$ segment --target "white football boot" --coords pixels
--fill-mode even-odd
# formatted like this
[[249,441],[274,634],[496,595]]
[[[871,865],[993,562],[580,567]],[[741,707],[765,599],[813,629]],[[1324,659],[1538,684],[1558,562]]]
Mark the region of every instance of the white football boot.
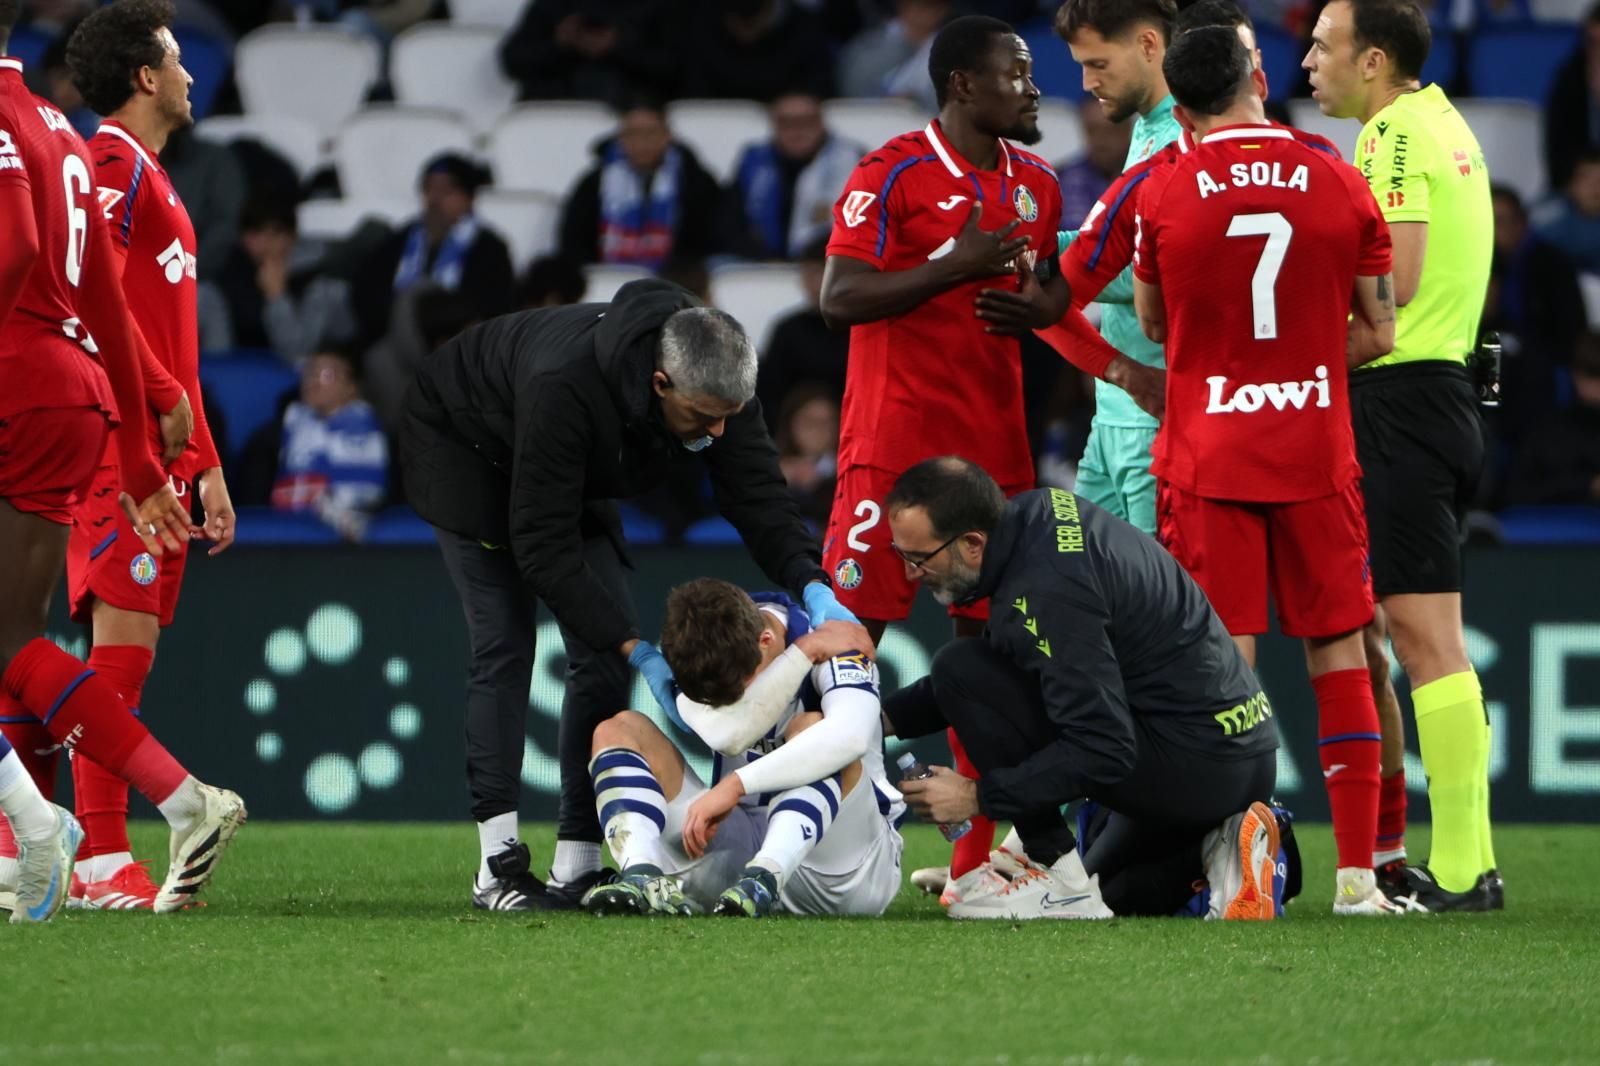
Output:
[[956,903],[975,900],[1004,890],[1010,883],[1009,879],[999,873],[991,863],[986,862],[948,883],[939,897],[941,905],[948,907]]
[[1102,900],[1097,877],[1088,876],[1076,851],[1072,850],[1062,855],[1052,867],[1046,868],[1030,861],[1004,889],[990,895],[950,905],[949,916],[958,919],[1103,919],[1115,916]]
[[920,868],[913,871],[910,877],[910,883],[925,894],[932,895],[939,895],[945,891],[950,879],[950,867],[938,867]]
[[241,797],[232,791],[198,783],[198,788],[205,802],[204,814],[185,831],[172,830],[169,869],[153,908],[156,913],[168,913],[180,910],[191,904],[213,875],[218,861],[248,815]]
[[18,837],[18,874],[10,920],[14,924],[38,923],[48,921],[62,908],[69,893],[71,876],[78,848],[84,833],[72,813],[52,803],[57,820],[57,831],[48,840],[29,843]]
[[1390,900],[1377,885],[1375,873],[1371,868],[1341,867],[1336,871],[1336,893],[1333,905],[1333,914],[1340,916],[1404,915],[1406,909]]

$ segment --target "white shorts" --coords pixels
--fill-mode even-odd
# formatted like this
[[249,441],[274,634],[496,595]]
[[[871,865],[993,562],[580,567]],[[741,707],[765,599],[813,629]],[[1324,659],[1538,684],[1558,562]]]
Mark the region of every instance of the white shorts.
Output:
[[[880,810],[875,789],[863,778],[841,802],[837,815],[822,840],[790,878],[780,894],[780,906],[788,913],[829,916],[880,916],[900,891],[903,839]],[[721,823],[707,853],[699,859],[690,858],[683,849],[682,833],[689,807],[708,789],[691,766],[685,765],[682,789],[668,805],[661,841],[668,863],[667,871],[683,878],[686,894],[708,910],[759,850],[766,833],[768,809],[741,804]]]

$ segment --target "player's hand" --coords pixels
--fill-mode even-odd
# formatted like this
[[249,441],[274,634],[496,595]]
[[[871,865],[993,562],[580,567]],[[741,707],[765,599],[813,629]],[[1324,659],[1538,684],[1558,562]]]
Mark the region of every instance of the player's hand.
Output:
[[987,231],[979,227],[983,204],[975,201],[967,219],[945,259],[947,267],[955,272],[960,281],[973,280],[1011,273],[1015,270],[1014,262],[1028,244],[1027,238],[1010,236],[1020,224],[1021,219],[1014,219],[997,230]]
[[159,420],[160,435],[163,447],[162,454],[162,466],[170,465],[183,453],[193,433],[194,423],[193,413],[186,393],[181,395],[177,404],[168,412],[160,413]]
[[234,542],[236,534],[236,516],[221,467],[213,467],[201,472],[196,482],[205,518],[204,526],[192,530],[192,534],[214,542],[207,554],[213,557],[226,550]]
[[897,785],[908,805],[923,820],[938,824],[957,824],[981,813],[978,800],[977,781],[965,777],[946,767],[931,766],[932,777],[903,780]]
[[685,851],[692,858],[698,859],[704,854],[716,834],[720,824],[737,805],[744,792],[743,784],[736,773],[730,773],[692,803],[686,815],[682,836]]
[[143,501],[136,503],[127,492],[119,492],[119,503],[147,551],[159,559],[166,551],[177,552],[190,535],[190,520],[188,512],[169,482],[163,482],[159,489]]
[[975,300],[977,317],[988,322],[984,332],[992,334],[1020,336],[1054,325],[1059,316],[1054,304],[1041,285],[1033,268],[1024,255],[1017,259],[1018,288],[1014,290],[987,288],[981,290]]
[[795,645],[801,648],[813,663],[821,663],[837,656],[853,652],[860,652],[870,659],[875,659],[876,651],[869,632],[860,623],[836,620],[823,623],[795,641]]
[[1165,402],[1165,370],[1149,366],[1120,354],[1106,367],[1105,381],[1126,391],[1138,406],[1157,419],[1163,418]]

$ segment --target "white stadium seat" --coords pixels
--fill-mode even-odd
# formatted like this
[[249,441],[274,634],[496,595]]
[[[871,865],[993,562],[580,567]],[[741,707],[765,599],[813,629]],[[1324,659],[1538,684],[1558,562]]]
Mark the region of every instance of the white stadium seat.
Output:
[[773,321],[804,302],[805,296],[801,283],[799,267],[791,264],[739,264],[717,268],[710,277],[710,301],[718,308],[731,314],[741,323],[760,351],[764,351]]
[[560,212],[559,199],[547,193],[512,191],[486,188],[479,191],[473,208],[479,219],[500,234],[509,246],[514,269],[519,273],[534,259],[553,251],[556,246]]
[[1491,181],[1509,186],[1517,191],[1526,203],[1532,204],[1545,196],[1547,177],[1545,172],[1542,133],[1543,125],[1541,109],[1532,103],[1518,100],[1474,99],[1454,100],[1462,116],[1473,131],[1484,153]]
[[622,286],[629,282],[654,276],[650,271],[641,267],[609,264],[592,264],[584,268],[587,285],[583,302],[610,302]]
[[348,116],[359,110],[380,72],[380,51],[377,42],[366,36],[331,27],[298,28],[291,26],[271,25],[251,32],[239,41],[235,53],[235,78],[246,114],[284,115],[310,122],[323,138],[331,137]]
[[705,100],[689,99],[675,102],[668,107],[668,120],[674,137],[691,147],[701,162],[719,182],[731,179],[740,152],[748,143],[767,140],[770,136],[770,125],[766,109],[757,102],[746,100]]
[[202,120],[195,127],[196,135],[209,141],[227,143],[242,139],[254,139],[283,156],[294,168],[303,181],[322,161],[321,138],[314,126],[304,120],[285,115],[252,114],[216,116]]
[[489,138],[489,155],[497,188],[544,192],[564,197],[579,176],[596,162],[591,147],[615,128],[615,117],[604,105],[591,102],[563,101],[522,104],[509,112],[496,125]]
[[426,22],[401,32],[392,42],[390,58],[390,78],[397,100],[404,105],[450,108],[460,113],[473,131],[486,132],[515,101],[516,87],[501,71],[497,54],[503,33],[491,27],[459,26],[446,22]]
[[523,11],[528,5],[528,0],[449,0],[450,20],[457,25],[481,26],[502,30],[509,30],[519,22]]
[[355,199],[400,199],[417,197],[421,167],[435,155],[448,151],[471,155],[474,140],[455,112],[436,108],[413,108],[390,105],[376,105],[352,115],[339,132],[333,153],[343,195]]
[[1041,100],[1038,124],[1042,134],[1042,140],[1036,145],[1023,147],[1044,159],[1053,166],[1077,159],[1084,151],[1084,135],[1079,111],[1071,102],[1058,98],[1048,97]]
[[297,223],[300,236],[310,239],[331,240],[342,238],[352,232],[366,219],[372,218],[394,227],[418,215],[420,210],[414,197],[403,200],[380,199],[376,200],[328,199],[304,201],[297,209]]
[[823,104],[825,122],[832,133],[860,143],[869,153],[894,137],[926,126],[932,116],[925,113],[920,106],[909,101],[894,98],[874,99],[841,98],[827,101]]

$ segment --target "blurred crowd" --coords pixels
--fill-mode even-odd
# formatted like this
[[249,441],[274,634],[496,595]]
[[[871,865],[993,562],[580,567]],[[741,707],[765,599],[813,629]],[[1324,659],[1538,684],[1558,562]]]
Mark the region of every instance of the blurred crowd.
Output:
[[[161,155],[197,226],[203,348],[213,360],[240,349],[268,349],[300,370],[300,386],[281,397],[282,416],[229,457],[235,500],[317,513],[350,539],[360,539],[366,513],[397,496],[386,466],[400,401],[421,357],[462,329],[493,314],[583,300],[588,264],[628,264],[670,277],[709,300],[708,271],[729,260],[786,261],[801,265],[806,299],[766,334],[758,393],[793,491],[816,523],[829,513],[848,341],[823,323],[817,301],[833,200],[856,161],[869,148],[829,132],[821,102],[833,96],[905,96],[933,108],[926,50],[938,26],[957,14],[980,12],[1029,26],[1056,7],[1041,0],[541,0],[524,6],[500,46],[502,67],[525,99],[590,99],[613,106],[616,125],[596,138],[591,165],[561,204],[557,251],[516,274],[506,240],[474,215],[475,196],[491,179],[481,162],[442,152],[416,175],[416,216],[396,227],[370,222],[340,241],[302,239],[296,209],[306,199],[340,194],[332,168],[302,178],[290,164],[254,139],[221,144],[179,135]],[[1582,42],[1556,76],[1546,111],[1545,151],[1552,193],[1536,204],[1496,186],[1494,270],[1483,325],[1499,332],[1505,351],[1505,403],[1491,418],[1496,442],[1480,505],[1600,503],[1600,324],[1591,312],[1600,280],[1600,4],[1581,14]],[[268,21],[337,22],[384,42],[413,23],[449,16],[446,0],[178,0],[178,25],[228,43]],[[1071,486],[1093,408],[1090,384],[1041,344],[1027,344],[1023,356],[1030,426],[1042,482]],[[742,148],[731,179],[722,184],[673,132],[665,105],[684,97],[753,99],[767,106],[770,135]],[[1083,101],[1084,153],[1058,161],[1066,228],[1074,228],[1124,164],[1129,131]],[[65,74],[65,36],[92,0],[25,0],[25,24],[55,39],[28,77],[87,133],[96,122]],[[1451,0],[1435,12],[1444,32],[1461,32],[1476,22],[1528,18],[1526,0]],[[703,485],[666,486],[649,505],[673,537],[710,511]],[[1254,17],[1301,36],[1316,13],[1310,0],[1251,0]],[[213,112],[237,109],[237,94],[225,82]]]

